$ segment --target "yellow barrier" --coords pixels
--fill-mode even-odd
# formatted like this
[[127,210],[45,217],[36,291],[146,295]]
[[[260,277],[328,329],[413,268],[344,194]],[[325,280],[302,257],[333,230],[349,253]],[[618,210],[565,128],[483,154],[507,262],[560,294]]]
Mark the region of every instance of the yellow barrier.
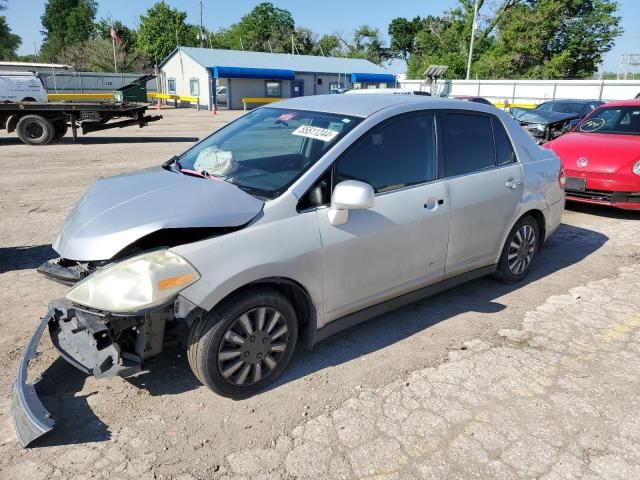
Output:
[[49,101],[56,100],[107,100],[109,101],[113,99],[113,93],[88,93],[84,94],[70,93],[61,94],[49,93],[48,96]]
[[507,109],[512,107],[525,108],[534,108],[538,105],[537,104],[531,103],[515,103],[499,101],[492,104],[498,108]]
[[195,103],[196,109],[200,110],[199,109],[199,97],[193,96],[186,96],[173,94],[155,93],[148,93],[147,96],[152,99],[156,99],[159,106],[160,100],[174,100],[174,106],[176,109],[178,105],[178,101],[183,102],[183,101],[193,103]]
[[247,108],[247,104],[255,103],[259,104],[270,103],[276,102],[282,100],[282,98],[264,97],[244,97],[241,99],[243,103],[244,109],[245,111]]

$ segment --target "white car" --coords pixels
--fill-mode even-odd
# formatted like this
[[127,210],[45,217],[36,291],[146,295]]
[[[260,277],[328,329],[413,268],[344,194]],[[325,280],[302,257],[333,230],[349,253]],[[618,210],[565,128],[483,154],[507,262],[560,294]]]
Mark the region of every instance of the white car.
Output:
[[48,100],[46,87],[41,79],[37,74],[28,72],[0,72],[0,102],[47,102]]
[[404,95],[413,96],[415,95],[430,96],[430,93],[426,92],[412,90],[400,88],[370,88],[368,89],[354,89],[343,92],[346,94],[381,94]]

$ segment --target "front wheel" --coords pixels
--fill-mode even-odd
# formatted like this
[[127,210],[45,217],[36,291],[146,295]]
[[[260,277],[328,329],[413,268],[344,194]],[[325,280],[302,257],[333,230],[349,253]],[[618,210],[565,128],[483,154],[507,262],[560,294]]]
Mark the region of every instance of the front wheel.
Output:
[[45,145],[51,143],[55,133],[55,128],[53,124],[48,118],[37,115],[26,115],[20,118],[16,126],[16,132],[21,141],[26,144],[33,145]]
[[510,232],[503,248],[496,273],[495,277],[506,283],[515,283],[520,281],[526,276],[530,269],[534,258],[539,248],[539,226],[536,220],[528,214],[517,222]]
[[188,359],[193,372],[202,383],[220,395],[231,398],[242,398],[255,394],[273,382],[282,372],[290,360],[296,345],[298,330],[298,321],[295,310],[287,298],[279,292],[270,288],[258,288],[240,293],[230,298],[203,318],[192,325],[188,342]]

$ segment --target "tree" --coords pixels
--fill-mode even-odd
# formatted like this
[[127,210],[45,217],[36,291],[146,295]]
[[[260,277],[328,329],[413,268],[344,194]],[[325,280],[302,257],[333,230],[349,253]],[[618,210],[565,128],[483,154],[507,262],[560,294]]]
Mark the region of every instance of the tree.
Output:
[[313,52],[315,55],[330,56],[343,56],[343,51],[341,47],[341,41],[338,35],[333,34],[329,35],[325,34],[317,41]]
[[380,37],[380,33],[378,29],[366,25],[362,25],[356,29],[353,35],[352,41],[348,41],[342,37],[338,35],[341,41],[345,46],[346,50],[345,55],[350,58],[363,58],[379,65],[390,58],[390,53],[388,49],[383,46],[383,42]]
[[43,29],[42,33],[45,37],[41,50],[41,57],[45,60],[52,60],[65,46],[77,44],[87,41],[91,36],[93,29],[93,23],[97,8],[96,0],[48,0],[45,6],[45,11],[41,18]]
[[[614,40],[621,32],[616,2],[612,0],[501,0],[490,5],[490,15],[480,14],[475,40],[471,75],[486,78],[578,78],[591,77],[605,53],[612,48]],[[458,0],[458,6],[443,15],[411,20],[399,18],[392,20],[389,29],[393,55],[407,60],[409,78],[421,78],[428,64],[449,64],[448,77],[461,77],[465,76],[473,19],[474,0]],[[480,9],[490,2],[479,0]]]
[[[122,46],[125,50],[130,51],[134,50],[136,45],[137,35],[137,31],[128,27],[118,20],[113,22],[113,27],[122,41]],[[104,18],[96,22],[93,27],[92,38],[97,39],[105,39],[111,41],[111,20]]]
[[[67,47],[60,52],[56,58],[57,62],[70,65],[79,71],[112,72],[114,71],[113,49],[111,39],[95,38],[81,44],[72,45]],[[153,71],[153,62],[145,55],[141,52],[128,51],[122,47],[116,46],[116,59],[119,72],[145,72],[149,73]]]
[[141,15],[136,44],[138,50],[144,53],[155,62],[159,63],[164,59],[178,46],[197,46],[197,28],[186,23],[186,13],[170,7],[163,1],[159,1],[146,11],[146,15]]
[[398,57],[406,61],[411,53],[415,53],[415,45],[416,37],[422,26],[422,21],[419,16],[411,20],[399,17],[392,20],[388,28],[388,33],[390,37],[390,52],[394,57]]
[[616,16],[617,6],[616,2],[609,0],[529,0],[512,9],[499,24],[498,35],[494,47],[479,63],[479,68],[498,76],[513,78],[589,78],[596,72],[606,53],[613,47],[615,38],[621,34],[620,17]]
[[15,34],[13,34],[4,16],[0,16],[0,60],[15,60],[17,57],[16,51],[22,43],[21,37]]
[[287,10],[278,8],[268,2],[262,2],[247,14],[243,16],[239,22],[230,26],[222,35],[227,44],[239,45],[244,50],[268,52],[292,52],[292,38],[295,34],[295,24],[291,13]]

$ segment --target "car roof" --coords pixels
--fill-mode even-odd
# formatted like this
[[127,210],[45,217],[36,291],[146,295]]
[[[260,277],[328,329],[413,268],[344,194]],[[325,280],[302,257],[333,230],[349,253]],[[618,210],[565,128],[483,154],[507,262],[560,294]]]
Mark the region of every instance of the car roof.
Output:
[[599,108],[607,107],[611,107],[632,106],[640,106],[640,99],[630,99],[632,100],[627,100],[610,102],[606,103]]
[[593,99],[559,99],[555,100],[549,100],[542,103],[548,104],[546,103],[565,103],[580,104],[584,104],[596,102],[599,102],[599,100]]
[[336,94],[332,95],[315,95],[292,98],[270,104],[263,108],[279,108],[305,110],[360,117],[368,117],[381,110],[398,105],[408,104],[415,105],[417,109],[430,109],[435,108],[444,109],[448,108],[478,111],[489,113],[495,113],[496,109],[492,106],[469,102],[465,102],[455,99],[448,99],[436,97],[424,96],[384,94],[374,95],[349,95]]

